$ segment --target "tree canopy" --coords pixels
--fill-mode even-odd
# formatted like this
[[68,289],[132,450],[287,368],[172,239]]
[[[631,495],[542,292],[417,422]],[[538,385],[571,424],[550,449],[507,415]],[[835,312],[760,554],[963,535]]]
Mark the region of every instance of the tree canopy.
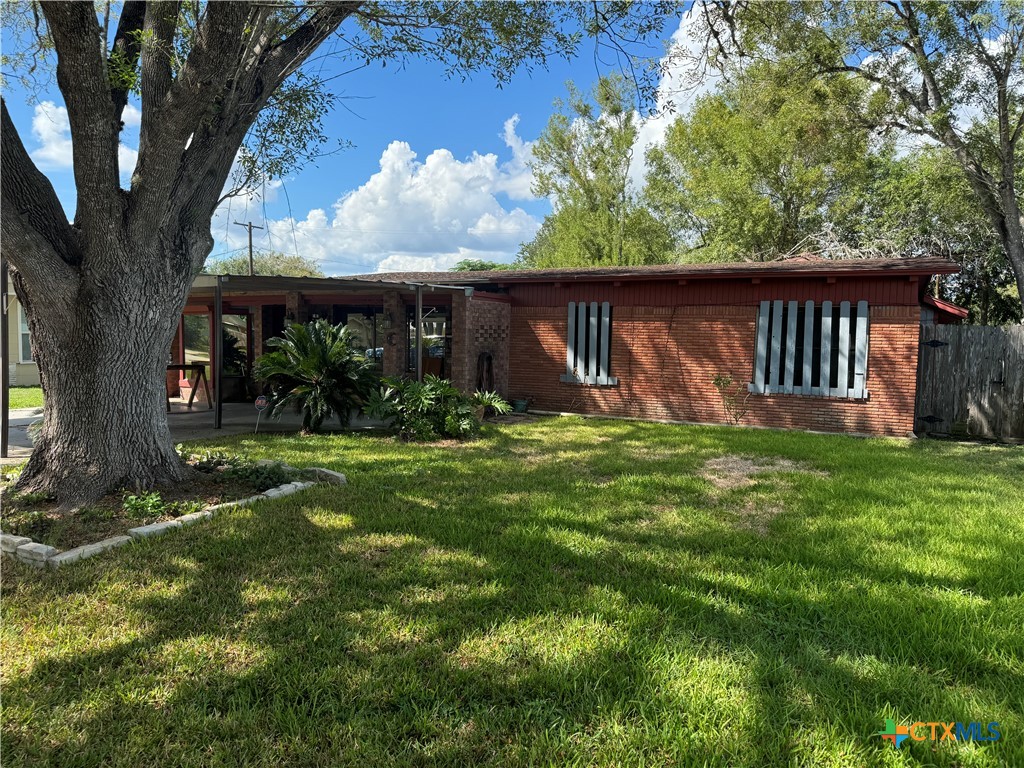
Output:
[[[255,251],[253,255],[253,266],[255,275],[276,275],[298,277],[324,277],[325,275],[318,262],[314,259],[296,254],[286,254],[276,251]],[[247,253],[239,253],[227,257],[206,261],[203,271],[210,274],[248,275],[250,265]]]
[[908,0],[864,3],[823,0],[795,3],[753,3],[740,0],[709,0],[699,6],[706,54],[711,63],[739,59],[791,59],[810,75],[828,79],[840,74],[865,84],[868,95],[858,104],[857,115],[864,123],[883,132],[911,137],[945,147],[957,164],[976,203],[998,239],[1005,258],[1014,273],[1019,300],[1024,302],[1024,223],[1017,177],[1020,162],[1018,146],[1024,127],[1024,4],[1019,0],[1000,2],[919,2]]
[[534,194],[551,198],[554,210],[545,220],[535,239],[521,247],[519,262],[528,267],[647,264],[663,262],[670,252],[671,240],[667,231],[640,202],[628,174],[637,138],[638,118],[623,78],[612,76],[600,79],[589,97],[569,82],[567,100],[556,102],[556,110],[533,148]]
[[[854,229],[859,242],[900,254],[942,255],[959,262],[961,274],[944,277],[937,294],[969,309],[969,322],[983,324],[998,324],[1021,321],[1021,307],[1016,294],[1014,276],[996,233],[972,194],[965,176],[948,149],[933,146],[920,148],[902,155],[875,159],[875,175],[864,194],[871,204],[863,209]],[[1024,182],[1024,169],[1018,169],[1018,184]]]
[[479,259],[462,259],[449,269],[450,271],[459,272],[487,271],[509,269],[513,266],[509,264]]
[[869,168],[869,131],[849,118],[848,103],[859,96],[859,89],[845,79],[816,80],[807,78],[791,66],[761,62],[743,69],[717,92],[698,100],[689,114],[680,117],[670,126],[663,144],[649,149],[646,199],[678,239],[685,259],[711,261],[772,257],[790,251],[808,235],[820,230],[825,223],[838,224],[855,208]]

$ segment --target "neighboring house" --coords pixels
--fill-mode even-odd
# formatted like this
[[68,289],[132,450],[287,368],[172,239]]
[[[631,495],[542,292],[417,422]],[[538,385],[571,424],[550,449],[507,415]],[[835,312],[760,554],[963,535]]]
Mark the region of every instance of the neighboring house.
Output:
[[9,289],[8,298],[8,348],[10,352],[9,371],[10,386],[38,386],[40,382],[38,369],[33,359],[27,320],[23,309],[19,302],[13,289]]

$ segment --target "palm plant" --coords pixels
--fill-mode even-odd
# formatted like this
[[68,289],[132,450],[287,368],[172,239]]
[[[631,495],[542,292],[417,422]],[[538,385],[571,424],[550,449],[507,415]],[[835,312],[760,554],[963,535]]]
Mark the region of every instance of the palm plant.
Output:
[[487,407],[500,414],[510,411],[510,405],[494,392],[479,392],[472,395],[463,394],[451,382],[432,375],[426,375],[423,382],[386,378],[381,387],[370,394],[366,409],[368,414],[377,418],[389,419],[402,437],[409,440],[428,441],[446,437],[461,439],[476,433],[480,428],[484,413]]
[[293,324],[285,329],[283,336],[268,340],[270,351],[256,360],[253,372],[256,379],[266,382],[269,388],[270,414],[276,417],[290,406],[302,414],[302,432],[307,433],[318,431],[325,420],[337,414],[343,427],[348,424],[350,412],[364,403],[366,396],[376,379],[372,369],[372,362],[354,347],[350,331],[343,325],[333,325],[321,318],[306,324]]

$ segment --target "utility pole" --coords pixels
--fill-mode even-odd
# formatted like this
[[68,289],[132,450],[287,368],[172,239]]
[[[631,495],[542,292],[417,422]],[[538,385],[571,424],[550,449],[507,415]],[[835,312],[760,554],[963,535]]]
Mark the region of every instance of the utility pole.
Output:
[[249,266],[249,274],[250,276],[254,275],[253,244],[252,235],[253,229],[258,229],[262,231],[263,227],[254,225],[251,221],[246,223],[239,222],[235,221],[234,224],[247,228],[248,232],[248,244]]

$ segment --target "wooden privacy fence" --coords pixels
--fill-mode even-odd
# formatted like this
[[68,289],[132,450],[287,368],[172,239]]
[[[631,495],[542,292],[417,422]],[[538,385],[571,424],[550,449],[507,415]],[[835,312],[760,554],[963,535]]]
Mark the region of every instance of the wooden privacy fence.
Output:
[[916,407],[916,430],[919,435],[971,436],[1005,440],[1024,440],[1024,326],[999,327],[981,326],[937,325],[922,327]]

